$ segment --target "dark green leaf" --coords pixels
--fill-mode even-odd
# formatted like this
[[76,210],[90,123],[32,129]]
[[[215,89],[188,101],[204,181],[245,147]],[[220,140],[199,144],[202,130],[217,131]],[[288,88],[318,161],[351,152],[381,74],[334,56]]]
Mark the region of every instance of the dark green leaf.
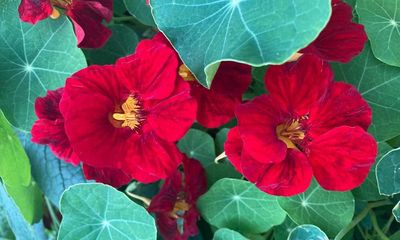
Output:
[[307,225],[301,225],[292,230],[288,238],[288,240],[329,240],[325,233],[319,228],[313,225],[309,225],[305,224]]
[[155,221],[144,208],[133,202],[126,196],[122,193],[107,185],[92,183],[87,184],[78,184],[71,187],[64,192],[61,201],[61,212],[63,217],[58,238],[60,240],[95,239],[120,240],[120,239],[129,240],[156,240],[156,232]]
[[137,34],[130,28],[121,24],[117,25],[113,25],[109,27],[112,32],[112,35],[105,45],[101,48],[97,49],[86,49],[85,53],[91,65],[92,64],[104,65],[107,64],[114,64],[117,59],[128,55],[133,53],[139,40]]
[[391,196],[395,194],[400,193],[400,148],[391,151],[384,155],[379,161],[376,167],[376,174],[378,185],[379,193],[386,196]]
[[399,56],[400,48],[400,18],[397,14],[400,10],[400,3],[396,0],[357,0],[357,4],[356,8],[359,18],[359,22],[364,25],[369,39],[370,39],[373,52],[378,59],[387,64],[400,67],[400,54]]
[[329,0],[298,0],[294,1],[270,0],[205,0],[197,1],[175,0],[152,0],[151,4],[154,17],[157,25],[162,32],[166,34],[185,63],[203,85],[209,87],[221,61],[232,60],[258,66],[274,63],[281,63],[286,61],[295,53],[306,46],[316,38],[329,19],[331,10]]
[[274,228],[273,235],[275,240],[287,240],[290,233],[297,225],[288,217],[286,217],[285,221],[281,224],[275,227]]
[[221,228],[216,231],[214,235],[213,240],[247,240],[247,238],[246,238],[239,233],[229,229],[225,228]]
[[372,53],[370,46],[367,44],[363,52],[349,63],[347,64],[334,64],[335,75],[335,79],[339,80],[343,80],[355,86],[373,109],[373,122],[369,130],[369,132],[373,134],[377,141],[385,141],[397,136],[400,135],[400,100],[399,96],[400,86],[400,68],[389,66],[376,59]]
[[243,180],[231,179],[224,178],[216,182],[207,193],[201,196],[197,204],[203,218],[212,225],[218,228],[228,228],[243,233],[260,233],[268,231],[273,226],[281,224],[284,220],[286,213],[280,208],[276,197],[267,194],[261,191],[251,183]]
[[189,157],[200,161],[205,168],[210,165],[214,163],[215,155],[215,150],[214,141],[212,137],[206,133],[202,131],[195,129],[190,129],[183,138],[179,141],[178,145],[179,149]]
[[40,22],[34,25],[21,22],[17,9],[20,1],[12,0],[0,1],[0,47],[1,51],[0,58],[0,107],[9,120],[13,125],[26,131],[30,131],[32,125],[36,118],[33,105],[37,97],[44,95],[48,89],[55,89],[64,85],[65,79],[73,73],[86,66],[86,61],[80,49],[76,47],[76,39],[71,24],[66,17],[61,17],[56,20],[48,19]]
[[280,205],[287,213],[292,220],[299,225],[304,224],[312,224],[317,226],[323,230],[328,236],[332,237],[336,235],[339,231],[350,223],[354,215],[355,203],[351,192],[337,192],[327,191],[323,189],[313,180],[311,184],[306,192],[292,197],[279,198],[278,201]]
[[154,22],[153,15],[152,17],[150,6],[146,5],[146,0],[124,0],[124,2],[129,13],[137,19],[142,23],[146,25],[155,27],[156,26]]

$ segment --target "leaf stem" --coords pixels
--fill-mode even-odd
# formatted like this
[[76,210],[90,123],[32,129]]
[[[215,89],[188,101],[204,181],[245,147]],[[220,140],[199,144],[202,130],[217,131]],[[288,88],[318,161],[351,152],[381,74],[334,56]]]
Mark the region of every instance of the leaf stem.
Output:
[[379,201],[375,202],[368,203],[367,207],[364,208],[344,229],[342,229],[334,239],[335,240],[340,240],[360,222],[367,216],[371,209],[387,205],[391,205],[392,203],[391,201],[386,199],[386,200]]
[[394,216],[393,213],[385,225],[382,229],[382,231],[386,234],[387,234],[393,221],[394,221]]
[[116,22],[128,22],[135,21],[135,18],[131,16],[121,16],[119,17],[113,17],[113,19],[112,20]]
[[46,196],[45,198],[45,202],[47,207],[49,211],[49,213],[55,228],[55,230],[58,230],[60,225],[60,222],[55,212],[54,211],[52,204],[50,202]]
[[215,158],[214,162],[216,163],[214,164],[219,164],[220,163],[222,159],[227,158],[227,156],[225,152],[226,151],[223,152]]
[[141,196],[138,195],[130,192],[127,190],[124,192],[130,197],[134,199],[136,199],[142,202],[146,205],[146,207],[150,206],[151,200],[148,198]]
[[384,240],[389,240],[389,238],[384,234],[377,221],[376,215],[373,211],[369,211],[369,212],[371,216],[371,221],[374,229],[378,235],[379,237],[379,239]]

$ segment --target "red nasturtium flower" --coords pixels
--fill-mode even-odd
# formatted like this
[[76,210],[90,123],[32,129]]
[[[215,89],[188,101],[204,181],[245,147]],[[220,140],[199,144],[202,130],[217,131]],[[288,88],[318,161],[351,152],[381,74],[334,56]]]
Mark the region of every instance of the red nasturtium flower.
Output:
[[308,55],[300,58],[298,62],[290,63],[280,66],[273,66],[268,69],[265,78],[265,82],[269,95],[262,95],[249,102],[239,106],[235,112],[238,120],[238,125],[229,132],[225,148],[226,154],[236,169],[263,191],[275,195],[290,196],[307,190],[313,175],[323,188],[330,190],[344,191],[352,189],[358,186],[364,181],[377,154],[377,145],[374,139],[366,131],[371,122],[371,111],[366,102],[354,87],[346,83],[333,81],[333,74],[328,64],[321,59]]
[[190,89],[188,84],[177,77],[178,62],[173,51],[164,45],[149,40],[145,40],[139,43],[136,53],[127,57],[119,59],[115,65],[98,66],[93,65],[74,74],[67,79],[65,89],[60,104],[60,110],[64,118],[65,132],[74,151],[83,163],[98,170],[97,175],[103,170],[122,170],[129,176],[141,182],[148,183],[165,178],[175,171],[181,160],[181,155],[175,144],[186,132],[195,120],[196,102],[190,95]]
[[185,156],[183,160],[183,173],[178,170],[164,181],[165,182],[160,191],[151,201],[148,211],[155,213],[157,226],[160,233],[164,239],[173,240],[185,240],[192,236],[196,236],[198,233],[197,222],[200,216],[196,206],[196,202],[199,197],[207,191],[207,184],[204,170],[199,162],[195,160],[189,159]]
[[[208,89],[199,84],[188,68],[180,60],[179,75],[190,84],[191,90],[191,95],[198,101],[197,118],[198,123],[207,128],[216,128],[226,123],[234,117],[234,110],[242,101],[242,96],[249,86],[252,79],[251,66],[234,62],[222,62],[214,78],[210,89]],[[160,31],[152,40],[163,43],[172,49],[171,44]]]
[[57,8],[65,9],[65,14],[72,20],[77,38],[78,43],[78,47],[87,48],[98,48],[104,45],[104,44],[111,35],[111,31],[101,24],[103,20],[109,22],[113,15],[113,0],[22,0],[18,9],[21,21],[28,22],[34,24],[41,20],[50,17],[55,18],[59,17],[60,14]]
[[327,25],[316,39],[308,46],[300,51],[300,53],[307,54],[313,54],[327,61],[334,61],[346,63],[359,54],[363,49],[365,44],[368,39],[363,25],[352,22],[353,15],[352,12],[352,7],[340,0],[331,0],[332,10],[332,15]]

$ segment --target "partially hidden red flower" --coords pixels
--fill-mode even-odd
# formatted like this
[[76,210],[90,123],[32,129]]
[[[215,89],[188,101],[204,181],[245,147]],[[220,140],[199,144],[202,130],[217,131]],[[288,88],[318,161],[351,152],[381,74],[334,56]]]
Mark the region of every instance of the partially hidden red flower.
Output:
[[60,88],[54,91],[48,91],[46,96],[37,98],[35,102],[35,112],[39,119],[34,124],[31,131],[32,137],[32,142],[40,144],[45,144],[49,146],[54,155],[61,159],[74,165],[78,165],[80,161],[79,157],[74,153],[64,129],[64,119],[59,110],[59,103],[65,88]]
[[117,188],[127,184],[128,183],[133,179],[123,171],[123,170],[111,168],[97,168],[83,163],[82,167],[85,178],[89,180],[95,180],[96,182],[100,182],[108,184]]
[[173,51],[162,44],[157,44],[149,40],[145,40],[139,43],[137,53],[118,60],[116,65],[97,66],[93,65],[74,74],[67,79],[64,93],[60,103],[60,109],[64,119],[65,130],[74,151],[79,157],[83,163],[99,170],[121,170],[130,177],[142,182],[147,183],[165,178],[175,171],[181,160],[180,153],[175,144],[186,132],[194,122],[196,110],[196,102],[190,95],[188,84],[177,77],[178,62]]
[[85,48],[98,48],[104,45],[104,44],[113,33],[102,24],[102,20],[109,22],[113,15],[113,0],[29,0],[22,0],[18,10],[19,11],[20,19],[25,22],[35,24],[39,21],[49,17],[55,18],[59,17],[60,14],[57,8],[61,8],[65,10],[67,16],[70,18],[74,25],[75,33],[77,37],[78,47]]
[[355,188],[363,182],[375,160],[377,152],[377,145],[374,139],[366,131],[371,122],[371,110],[364,99],[352,85],[341,82],[334,82],[332,72],[328,64],[316,56],[302,56],[298,62],[285,64],[280,66],[272,66],[266,71],[265,82],[269,95],[264,95],[257,97],[253,100],[238,107],[236,111],[238,126],[230,130],[225,147],[226,154],[236,169],[263,191],[275,195],[290,196],[307,190],[313,175],[323,188],[328,190],[345,191]]
[[352,7],[340,0],[331,0],[332,10],[332,15],[327,25],[316,39],[307,47],[299,52],[306,54],[313,54],[327,61],[334,61],[346,63],[359,54],[363,49],[365,44],[368,39],[363,25],[352,22],[353,15],[352,12]]
[[178,170],[166,179],[160,191],[151,201],[148,211],[155,213],[157,226],[160,233],[165,240],[185,240],[192,236],[196,236],[198,233],[197,222],[200,216],[196,206],[196,202],[199,197],[207,191],[207,183],[204,170],[199,162],[195,160],[189,159],[185,156],[183,160],[183,173]]
[[[187,67],[180,60],[179,75],[191,85],[191,95],[198,101],[197,118],[198,123],[207,128],[216,128],[221,126],[226,123],[234,117],[234,110],[242,101],[242,96],[249,86],[252,79],[251,66],[234,62],[222,62],[220,65],[209,90],[197,82],[195,78]],[[163,43],[173,49],[171,45],[161,32],[156,34],[153,40]]]

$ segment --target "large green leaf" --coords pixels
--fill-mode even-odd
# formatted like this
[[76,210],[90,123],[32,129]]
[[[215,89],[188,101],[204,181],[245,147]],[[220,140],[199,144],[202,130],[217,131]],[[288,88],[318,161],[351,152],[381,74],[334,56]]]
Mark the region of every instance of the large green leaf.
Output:
[[0,196],[0,239],[4,240],[11,239],[15,239],[15,237],[10,227],[7,217],[7,210],[3,204],[1,199],[3,199]]
[[225,228],[221,228],[216,231],[214,235],[213,240],[248,240],[244,236],[239,233],[229,229]]
[[183,138],[179,141],[178,145],[179,149],[189,157],[200,161],[205,168],[214,163],[215,155],[215,147],[213,138],[208,134],[202,131],[195,129],[190,129]]
[[291,197],[281,198],[277,199],[280,205],[294,222],[298,224],[312,224],[317,226],[323,230],[328,236],[333,237],[344,227],[351,222],[354,214],[355,206],[355,202],[351,192],[337,192],[327,191],[323,189],[313,180],[307,192]]
[[305,224],[306,225],[301,225],[292,230],[288,238],[288,240],[329,240],[325,233],[319,228],[317,226]]
[[86,66],[86,62],[81,50],[76,47],[76,41],[71,24],[66,17],[62,17],[57,20],[48,19],[33,25],[21,22],[18,16],[17,8],[20,1],[14,0],[0,1],[0,107],[13,125],[22,129],[28,131],[36,118],[33,106],[35,99],[39,96],[44,95],[48,89],[54,89],[63,86],[66,78],[74,72]]
[[130,28],[121,24],[116,25],[112,25],[108,28],[113,32],[110,38],[102,48],[96,49],[86,49],[85,54],[87,57],[90,64],[96,64],[101,65],[110,64],[114,64],[117,59],[128,55],[133,53],[139,40],[137,34]]
[[378,183],[378,188],[381,195],[391,196],[395,194],[400,193],[400,148],[391,151],[384,155],[379,161],[376,167],[376,175]]
[[88,183],[74,185],[64,192],[61,201],[61,212],[63,217],[58,238],[60,240],[95,239],[120,240],[120,239],[129,240],[156,240],[156,232],[155,221],[144,208],[133,202],[124,194],[109,186],[95,183]]
[[146,0],[123,0],[128,11],[128,12],[142,23],[149,26],[156,26],[154,22],[153,16],[152,16],[150,7],[146,4]]
[[394,216],[396,220],[396,221],[400,223],[400,202],[398,202],[394,208],[393,207],[392,213]]
[[363,52],[349,63],[347,64],[334,64],[335,75],[335,79],[339,80],[343,80],[354,85],[356,87],[372,108],[373,112],[373,122],[369,130],[373,134],[377,141],[385,141],[397,136],[400,135],[400,100],[399,96],[400,88],[400,68],[389,66],[381,62],[374,57],[374,56],[368,43]]
[[30,141],[31,135],[19,132],[18,135],[30,160],[32,171],[32,175],[35,180],[45,195],[55,206],[59,207],[59,204],[62,194],[68,187],[78,183],[82,183],[86,182],[80,166],[74,166],[59,159],[52,153],[48,146],[35,144]]
[[258,66],[272,63],[276,64],[284,62],[296,52],[306,46],[315,39],[326,24],[331,14],[330,0],[299,0],[293,1],[271,0],[199,0],[195,1],[179,0],[151,0],[152,11],[157,25],[162,32],[167,36],[185,63],[203,85],[209,87],[217,69],[221,61],[232,60]]
[[268,195],[257,188],[251,183],[243,180],[231,179],[226,178],[216,182],[207,193],[200,197],[197,204],[203,218],[212,225],[219,228],[228,228],[243,233],[260,233],[268,231],[273,226],[281,224],[284,220],[286,213],[280,207],[275,196]]
[[373,52],[376,57],[377,58],[387,64],[400,67],[400,15],[396,14],[400,11],[400,5],[398,0],[357,0],[356,8],[359,18],[359,22],[364,25],[368,36],[371,42]]
[[377,162],[380,158],[382,156],[391,150],[393,150],[391,146],[385,142],[379,142],[378,145],[378,154],[377,159],[374,165],[372,166],[370,171],[366,179],[361,186],[357,188],[352,191],[355,198],[359,200],[370,201],[376,201],[385,198],[385,197],[380,194],[378,190],[378,187],[376,175],[376,170],[375,172]]
[[3,180],[8,186],[29,186],[31,182],[31,177],[29,160],[25,152],[13,130],[10,124],[7,120],[4,115],[0,110],[0,172],[0,176]]

